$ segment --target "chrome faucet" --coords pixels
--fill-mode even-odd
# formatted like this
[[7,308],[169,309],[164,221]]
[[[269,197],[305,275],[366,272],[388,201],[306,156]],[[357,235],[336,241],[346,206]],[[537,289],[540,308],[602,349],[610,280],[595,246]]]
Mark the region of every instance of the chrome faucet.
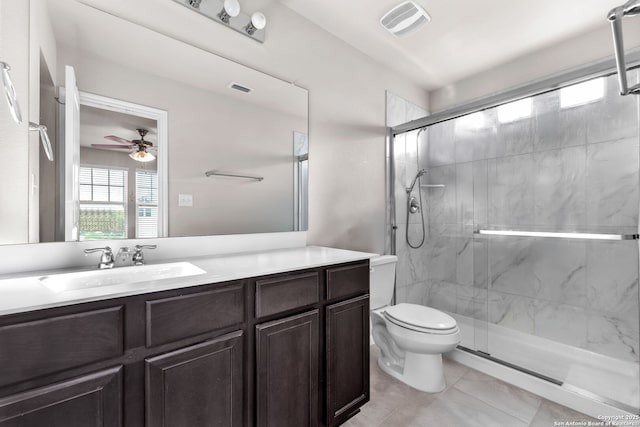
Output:
[[120,247],[115,258],[115,261],[116,265],[131,265],[131,259],[132,255],[129,247]]
[[153,249],[157,248],[157,245],[136,245],[134,248],[134,252],[132,258],[132,260],[133,264],[137,266],[144,265],[144,256],[142,250],[145,249]]
[[102,252],[98,266],[99,269],[109,269],[114,267],[114,259],[112,249],[108,246],[102,248],[92,248],[84,250],[85,255],[92,253],[98,252]]

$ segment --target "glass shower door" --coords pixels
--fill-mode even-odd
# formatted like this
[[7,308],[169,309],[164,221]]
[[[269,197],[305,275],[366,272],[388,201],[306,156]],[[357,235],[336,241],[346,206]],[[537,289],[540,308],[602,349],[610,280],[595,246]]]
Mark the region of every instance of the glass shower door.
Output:
[[491,138],[479,138],[474,149],[474,285],[479,306],[483,300],[487,305],[475,314],[476,349],[575,391],[635,413],[640,409],[638,344],[639,339],[638,240],[639,184],[638,97],[621,97],[617,92],[616,76],[611,76],[552,91],[481,112],[484,130]]

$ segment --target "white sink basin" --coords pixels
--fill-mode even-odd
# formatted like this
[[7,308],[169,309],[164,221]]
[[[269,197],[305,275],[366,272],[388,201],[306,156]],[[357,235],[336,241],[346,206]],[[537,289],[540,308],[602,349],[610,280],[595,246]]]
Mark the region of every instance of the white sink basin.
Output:
[[52,291],[56,292],[60,292],[107,286],[111,286],[127,284],[172,278],[177,278],[205,274],[205,271],[188,262],[178,262],[162,264],[124,267],[117,267],[113,269],[87,271],[44,276],[39,278],[40,283]]

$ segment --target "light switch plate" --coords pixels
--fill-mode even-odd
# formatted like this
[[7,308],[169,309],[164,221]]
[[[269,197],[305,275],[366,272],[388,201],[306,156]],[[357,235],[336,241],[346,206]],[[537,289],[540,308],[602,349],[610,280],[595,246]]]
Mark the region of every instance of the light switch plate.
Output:
[[190,194],[179,194],[178,201],[178,206],[181,207],[192,207],[193,205],[193,196]]

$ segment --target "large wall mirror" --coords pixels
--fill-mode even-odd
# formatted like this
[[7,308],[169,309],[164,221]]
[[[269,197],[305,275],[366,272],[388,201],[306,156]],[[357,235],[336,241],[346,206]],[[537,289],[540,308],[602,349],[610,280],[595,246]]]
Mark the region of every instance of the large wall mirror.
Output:
[[[37,182],[29,190],[38,189],[37,210],[30,208],[28,237],[23,241],[0,236],[0,243],[16,243],[165,237],[276,232],[307,230],[308,96],[307,90],[72,0],[31,0],[32,5],[30,36],[30,70],[38,76],[29,76],[30,104],[38,104],[38,121],[47,126],[55,157],[51,162],[42,150],[30,163],[29,176]],[[3,181],[16,178],[4,175]],[[0,220],[11,222],[11,216]]]

